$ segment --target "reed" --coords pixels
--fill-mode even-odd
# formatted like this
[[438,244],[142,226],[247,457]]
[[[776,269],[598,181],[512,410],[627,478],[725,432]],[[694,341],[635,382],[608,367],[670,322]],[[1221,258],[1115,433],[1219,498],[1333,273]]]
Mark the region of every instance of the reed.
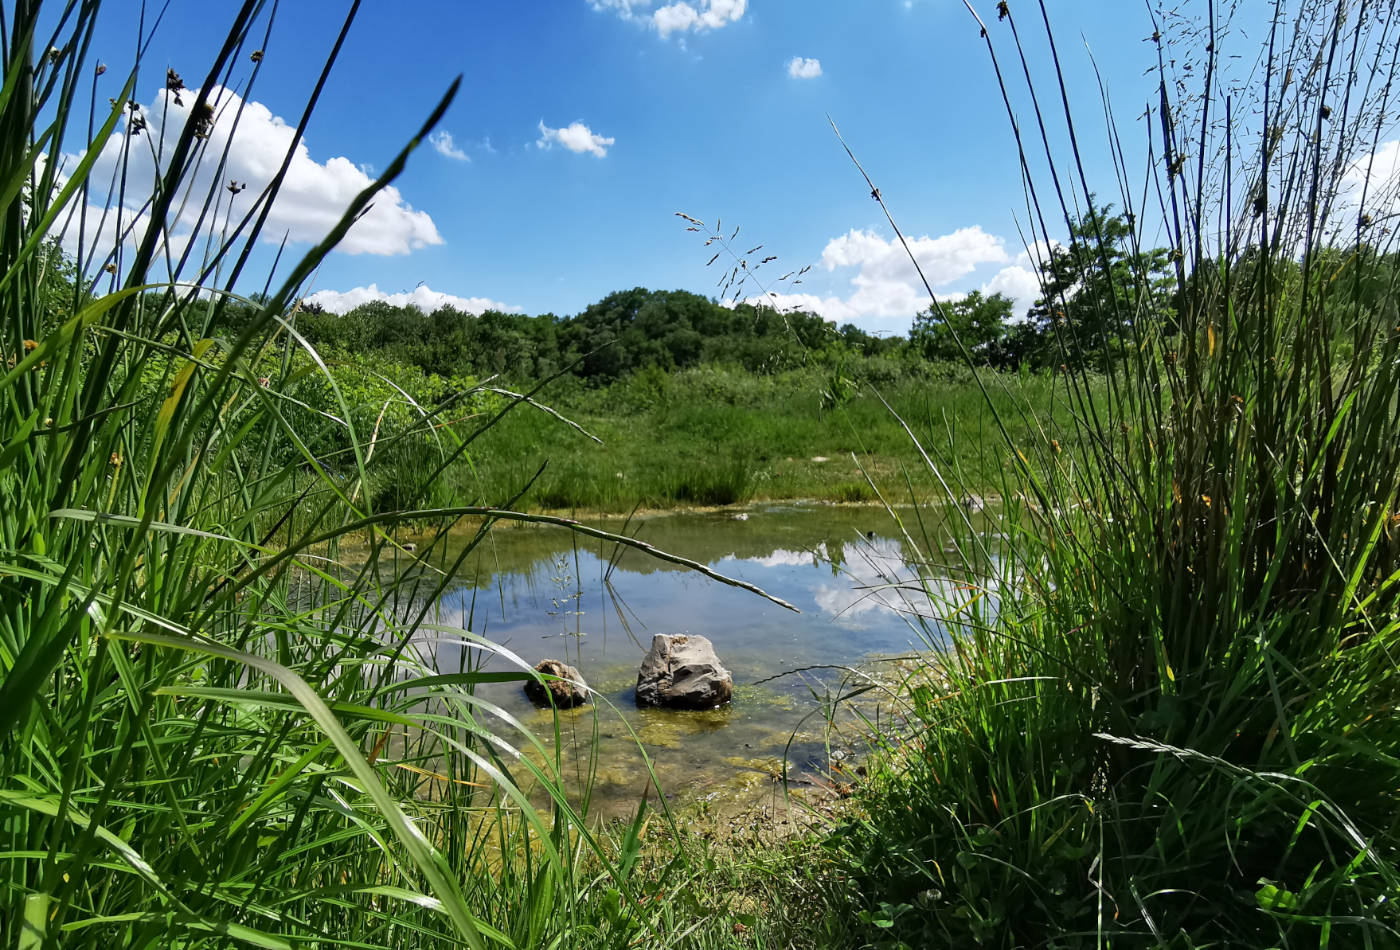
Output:
[[[335,376],[295,330],[302,284],[406,162],[454,97],[454,83],[415,136],[312,251],[267,279],[256,301],[239,296],[261,229],[356,11],[352,2],[277,172],[242,217],[231,214],[211,129],[235,136],[241,113],[227,107],[230,83],[251,95],[270,39],[272,4],[249,0],[236,9],[221,50],[197,88],[166,88],[192,101],[188,121],[153,136],[133,98],[147,63],[114,80],[88,54],[99,3],[17,1],[0,18],[4,76],[0,103],[0,647],[0,942],[17,947],[565,946],[567,939],[665,946],[677,933],[660,909],[643,904],[626,831],[602,836],[586,821],[587,785],[571,784],[543,740],[474,694],[476,684],[530,678],[529,664],[463,626],[443,624],[432,608],[459,564],[501,518],[529,518],[509,508],[524,482],[476,506],[400,511],[401,498],[432,498],[431,485],[528,394],[467,391],[434,406],[392,396],[373,424],[353,410]],[[439,670],[434,658],[441,642],[462,648],[460,669]],[[395,538],[408,520],[430,537],[412,552]],[[92,174],[103,148],[118,155],[111,183]],[[383,489],[384,460],[402,481],[402,497]],[[648,878],[650,890],[683,887],[676,874]],[[226,320],[229,300],[251,307],[252,319]],[[469,542],[445,554],[448,529],[468,532]],[[310,374],[324,403],[297,398]]]
[[[1027,237],[1041,242],[1078,232],[1045,288],[1058,391],[1073,420],[1005,443],[1019,463],[1006,484],[1008,544],[998,551],[955,516],[959,472],[930,460],[948,486],[948,534],[923,538],[928,550],[958,544],[964,588],[927,585],[943,607],[927,620],[930,637],[954,636],[937,674],[908,681],[914,738],[887,736],[890,764],[835,841],[851,883],[830,889],[858,925],[852,941],[903,948],[969,942],[987,946],[1395,946],[1399,940],[1400,736],[1393,710],[1400,690],[1400,514],[1400,328],[1395,317],[1394,183],[1375,158],[1393,129],[1396,22],[1391,5],[1279,1],[1269,8],[1263,48],[1240,37],[1244,6],[1207,2],[1153,19],[1159,94],[1148,110],[1151,145],[1146,169],[1130,167],[1118,129],[1122,108],[1104,99],[1116,188],[1086,174],[1087,126],[1070,113],[1055,31],[1043,3],[998,3],[998,15],[970,21],[985,39],[1025,168]],[[1168,287],[1127,265],[1160,242],[1172,266]],[[1000,417],[1003,434],[1026,430],[1039,413],[1027,400]],[[1107,192],[1128,226],[1112,232],[1101,209]]]

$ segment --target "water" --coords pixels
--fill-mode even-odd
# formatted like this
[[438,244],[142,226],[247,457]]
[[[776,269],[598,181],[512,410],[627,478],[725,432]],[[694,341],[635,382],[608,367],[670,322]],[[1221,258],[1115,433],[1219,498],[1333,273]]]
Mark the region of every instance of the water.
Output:
[[[634,520],[628,530],[642,540],[752,583],[800,608],[800,614],[639,552],[546,526],[514,525],[501,528],[469,558],[457,585],[439,600],[439,622],[462,626],[505,646],[531,664],[552,656],[576,667],[599,696],[596,705],[558,714],[567,760],[580,784],[593,771],[593,810],[613,815],[631,810],[648,785],[649,773],[638,739],[672,802],[714,802],[721,808],[747,805],[779,788],[778,776],[807,786],[827,784],[833,760],[859,753],[853,713],[890,717],[889,696],[877,688],[828,715],[832,698],[908,670],[890,660],[927,650],[939,640],[932,607],[916,582],[920,572],[889,514],[880,509],[808,504],[771,505],[718,512],[661,514]],[[636,708],[633,698],[637,670],[654,633],[683,633],[707,636],[736,682],[733,704],[708,713]],[[477,691],[553,743],[554,712],[533,707],[517,684],[486,684]],[[435,656],[440,670],[456,670],[462,659],[460,645],[438,643]],[[487,669],[511,669],[499,656]],[[600,525],[618,531],[620,521]]]

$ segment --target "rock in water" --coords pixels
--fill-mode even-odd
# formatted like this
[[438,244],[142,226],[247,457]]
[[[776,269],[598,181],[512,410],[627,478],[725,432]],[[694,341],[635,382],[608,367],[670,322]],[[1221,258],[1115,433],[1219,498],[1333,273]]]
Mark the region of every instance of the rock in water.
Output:
[[587,703],[589,699],[588,686],[577,669],[558,660],[545,658],[534,668],[537,673],[560,678],[543,682],[533,679],[525,681],[524,692],[533,702],[541,706],[548,706],[552,704],[558,708],[572,708]]
[[637,705],[696,710],[711,709],[729,702],[733,693],[733,677],[721,664],[709,639],[705,637],[674,634],[655,634],[649,651],[640,666],[635,695]]

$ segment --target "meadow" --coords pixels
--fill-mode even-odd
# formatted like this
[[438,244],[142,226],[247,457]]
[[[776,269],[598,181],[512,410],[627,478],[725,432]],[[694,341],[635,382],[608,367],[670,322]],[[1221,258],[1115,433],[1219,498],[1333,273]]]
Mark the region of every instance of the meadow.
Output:
[[[454,491],[488,493],[488,487],[535,483],[522,501],[549,509],[625,511],[638,504],[650,508],[726,505],[751,501],[805,499],[850,503],[907,503],[939,489],[936,478],[922,462],[900,419],[920,434],[925,447],[959,470],[969,491],[984,495],[999,495],[1013,469],[1011,452],[988,439],[996,427],[990,410],[965,376],[922,382],[897,381],[893,386],[860,392],[837,408],[821,408],[821,373],[797,370],[766,378],[723,368],[706,367],[630,380],[597,390],[581,391],[552,399],[551,406],[601,442],[539,413],[514,412],[481,441],[481,451]],[[1053,404],[1054,383],[1036,377],[1025,386]],[[1046,437],[1026,426],[1017,433],[1023,441]]]

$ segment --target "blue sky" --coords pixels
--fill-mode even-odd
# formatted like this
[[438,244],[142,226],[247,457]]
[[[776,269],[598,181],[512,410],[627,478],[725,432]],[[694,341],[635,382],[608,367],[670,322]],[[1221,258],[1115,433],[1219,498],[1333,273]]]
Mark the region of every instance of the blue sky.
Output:
[[[304,251],[372,171],[386,166],[458,73],[464,83],[434,142],[416,152],[405,175],[315,276],[318,299],[339,308],[376,295],[409,294],[426,307],[445,299],[472,310],[491,305],[534,313],[573,314],[613,290],[641,286],[718,294],[709,250],[674,212],[741,229],[737,251],[760,244],[779,258],[767,275],[813,265],[802,286],[769,288],[832,319],[876,331],[905,332],[916,309],[926,304],[882,214],[826,122],[829,113],[871,174],[944,295],[1000,288],[1028,303],[1034,287],[1015,222],[1025,216],[1016,153],[985,48],[960,0],[556,0],[510,3],[366,0],[305,139],[305,150],[266,236]],[[1149,15],[1137,3],[1050,2],[1075,108],[1087,131],[1089,174],[1110,196],[1115,188],[1102,143],[1101,107],[1085,43],[1107,79],[1129,148],[1147,136],[1139,115],[1153,94]],[[233,175],[254,179],[278,160],[288,132],[277,120],[294,125],[347,5],[301,0],[283,3],[231,151]],[[164,69],[169,65],[193,84],[202,77],[237,3],[174,1],[154,36],[137,96],[152,116],[164,107]],[[99,95],[117,95],[137,37],[136,4],[108,3],[94,54],[110,66]],[[1010,41],[991,1],[978,1],[998,43]],[[1016,8],[1024,32],[1033,33],[1038,9],[1024,0]],[[242,93],[253,64],[237,66],[230,87]],[[1031,69],[1046,68],[1037,42]]]

